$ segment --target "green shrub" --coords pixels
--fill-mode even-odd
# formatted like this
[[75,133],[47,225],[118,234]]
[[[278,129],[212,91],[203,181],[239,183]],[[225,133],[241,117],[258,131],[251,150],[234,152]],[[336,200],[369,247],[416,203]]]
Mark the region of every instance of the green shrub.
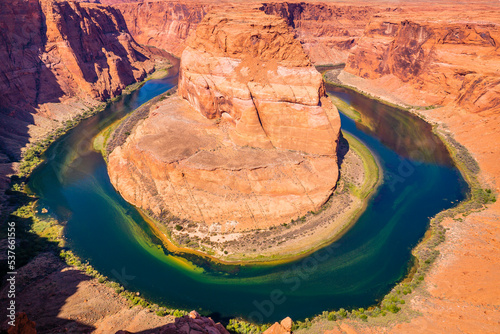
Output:
[[161,309],[159,310],[157,310],[156,313],[157,316],[164,317],[166,314],[165,310]]
[[396,313],[400,311],[400,307],[399,307],[394,304],[389,304],[391,305],[386,306],[386,310],[393,313]]
[[180,310],[174,310],[172,314],[171,312],[171,314],[176,317],[181,317],[187,314],[187,312]]
[[226,327],[226,329],[235,333],[240,334],[255,334],[260,333],[270,327],[267,325],[258,326],[242,320],[235,319],[231,319]]

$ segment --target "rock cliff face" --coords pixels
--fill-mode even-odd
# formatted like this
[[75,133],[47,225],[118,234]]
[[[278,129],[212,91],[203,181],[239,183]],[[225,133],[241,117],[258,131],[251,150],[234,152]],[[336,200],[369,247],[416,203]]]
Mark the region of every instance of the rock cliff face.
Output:
[[[142,79],[154,69],[155,59],[151,49],[139,46],[129,34],[123,17],[118,10],[106,6],[91,4],[49,0],[0,1],[0,37],[3,46],[0,50],[0,163],[7,163],[19,159],[22,147],[34,137],[40,136],[56,126],[58,122],[72,117],[97,101],[118,95],[128,85]],[[12,168],[3,166],[1,174],[12,172]]]
[[100,100],[119,94],[124,87],[145,77],[153,68],[150,51],[141,47],[131,38],[121,15],[117,10],[110,7],[67,2],[28,0],[30,1],[15,1],[8,4],[2,3],[0,32],[5,45],[0,52],[1,93],[0,98],[3,110],[14,110],[23,121],[30,117],[21,114],[28,106],[33,107],[50,102],[58,102],[70,96],[90,97]]
[[114,7],[118,9],[123,15],[130,31],[135,40],[142,45],[152,45],[165,50],[174,54],[180,56],[185,46],[185,41],[190,33],[203,18],[210,9],[215,7],[213,4],[199,4],[195,2],[185,2],[154,1],[152,2],[128,3],[117,3]]
[[[298,39],[314,64],[333,64],[342,63],[346,61],[351,48],[356,45],[357,41],[364,31],[365,26],[375,12],[382,9],[372,5],[368,6],[362,5],[349,6],[341,4],[336,5],[332,4],[318,3],[294,2],[272,2],[262,4],[261,8],[265,13],[281,16],[286,20],[289,26],[293,28]],[[389,10],[391,9],[385,8],[382,10]]]
[[[15,0],[0,2],[0,39],[3,43],[0,52],[0,163],[7,163],[19,159],[22,147],[34,137],[41,136],[64,120],[79,113],[97,100],[101,100],[118,95],[128,85],[142,79],[154,69],[154,56],[151,49],[139,46],[130,35],[120,12],[112,7],[92,4],[49,0]],[[4,175],[14,171],[9,167],[2,166],[0,174]]]
[[166,211],[178,217],[207,224],[216,232],[241,231],[278,225],[318,208],[329,198],[338,178],[336,151],[340,125],[339,113],[324,95],[324,89],[320,74],[316,71],[283,20],[257,11],[239,11],[208,14],[190,39],[181,59],[179,94],[190,103],[175,96],[162,104],[141,124],[134,130],[124,145],[115,149],[109,156],[109,173],[112,182],[126,200],[160,216]]
[[[179,94],[186,99],[207,118],[211,119],[223,116],[236,126],[229,134],[235,143],[254,147],[290,149],[319,154],[335,154],[337,130],[330,122],[328,114],[334,108],[325,94],[321,76],[311,64],[300,44],[289,30],[284,20],[255,11],[234,14],[229,18],[224,14],[209,14],[198,26],[182,56],[179,83]],[[337,114],[330,119],[337,121]]]
[[[291,3],[283,2],[257,3],[244,4],[243,9],[250,7],[258,8],[268,14],[272,14],[284,18],[289,26],[294,30],[296,37],[300,42],[314,64],[328,64],[345,62],[347,58],[349,49],[356,44],[356,40],[361,36],[368,21],[375,11],[383,9],[376,6],[355,6],[320,4],[297,2]],[[158,1],[127,3],[111,0],[122,13],[133,36],[141,44],[153,45],[166,50],[180,56],[185,46],[186,39],[190,31],[195,30],[197,25],[208,11],[215,8],[223,8],[220,3],[211,3]],[[241,4],[237,3],[232,5],[241,8]]]
[[143,78],[153,69],[153,63],[149,60],[150,52],[137,44],[130,35],[120,12],[114,8],[91,4],[82,4],[64,1],[42,0],[31,0],[27,1],[13,1],[8,5],[2,4],[2,27],[1,32],[5,45],[0,54],[2,61],[0,69],[2,75],[1,98],[3,108],[22,108],[27,104],[34,106],[47,102],[58,102],[65,97],[80,95],[102,100],[119,94],[125,86]]
[[459,20],[455,17],[446,18],[446,14],[438,20],[426,17],[425,12],[420,14],[403,13],[378,14],[366,28],[365,34],[349,56],[346,71],[364,78],[376,80],[386,88],[395,92],[405,100],[418,105],[436,104],[445,105],[452,102],[472,112],[499,110],[500,82],[500,53],[499,49],[500,37],[500,27],[497,22],[488,22],[486,17],[479,22],[475,20]]

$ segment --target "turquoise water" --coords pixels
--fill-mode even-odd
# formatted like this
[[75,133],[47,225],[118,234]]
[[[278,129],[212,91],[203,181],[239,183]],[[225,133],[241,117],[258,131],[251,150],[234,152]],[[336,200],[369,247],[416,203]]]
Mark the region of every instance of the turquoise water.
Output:
[[225,266],[195,259],[196,265],[182,261],[166,251],[134,208],[123,200],[110,184],[105,163],[100,154],[92,150],[92,138],[102,129],[140,105],[175,85],[175,78],[148,81],[142,88],[131,95],[123,97],[102,113],[83,122],[53,144],[45,154],[46,162],[34,171],[28,187],[40,197],[39,207],[49,208],[49,214],[65,222],[65,234],[70,248],[104,274],[120,283],[132,291],[140,291],[142,295],[156,302],[177,308],[193,309],[219,318],[239,316],[258,322],[270,322],[289,316],[298,320],[332,309],[370,306],[377,302],[407,273],[412,249],[425,233],[430,217],[465,198],[467,187],[439,140],[432,134],[430,126],[417,118],[351,92],[339,91],[333,93],[358,108],[363,117],[360,124],[342,116],[342,127],[365,143],[377,155],[384,173],[384,182],[370,200],[366,210],[355,225],[335,243],[303,259],[291,263],[273,266]]

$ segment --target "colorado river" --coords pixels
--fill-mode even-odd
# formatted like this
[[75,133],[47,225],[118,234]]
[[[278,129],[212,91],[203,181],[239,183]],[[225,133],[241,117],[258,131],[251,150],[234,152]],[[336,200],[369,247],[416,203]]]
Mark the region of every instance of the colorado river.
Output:
[[336,242],[326,248],[298,261],[274,266],[222,266],[215,264],[199,266],[168,253],[135,209],[123,200],[110,183],[103,157],[92,149],[92,138],[104,128],[145,102],[175,85],[175,77],[159,80],[151,80],[133,94],[121,98],[101,113],[83,122],[54,143],[45,154],[46,162],[34,171],[28,186],[40,198],[39,206],[49,209],[47,215],[53,216],[66,223],[65,234],[69,248],[105,275],[134,291],[151,300],[174,308],[195,309],[202,313],[228,317],[240,316],[255,321],[272,322],[290,315],[295,321],[332,309],[369,306],[377,302],[407,273],[411,257],[411,250],[423,236],[428,226],[430,217],[443,210],[454,206],[466,196],[467,186],[452,162],[444,146],[432,132],[430,125],[413,116],[347,91],[332,93],[355,107],[361,113],[361,124],[342,116],[342,128],[360,139],[377,156],[384,174],[384,181],[370,200],[366,210],[352,228]]

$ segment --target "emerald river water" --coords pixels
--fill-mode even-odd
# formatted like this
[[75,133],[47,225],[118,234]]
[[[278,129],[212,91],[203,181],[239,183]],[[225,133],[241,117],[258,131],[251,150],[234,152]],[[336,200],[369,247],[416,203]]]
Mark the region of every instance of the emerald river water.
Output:
[[430,125],[408,113],[385,105],[350,91],[329,87],[329,91],[360,111],[361,119],[358,123],[342,115],[342,128],[360,139],[377,157],[383,172],[383,181],[369,201],[366,210],[357,221],[341,238],[330,245],[302,259],[279,265],[223,265],[191,257],[187,259],[168,252],[150,229],[134,207],[123,200],[110,183],[102,155],[92,149],[93,138],[103,129],[147,101],[176,85],[176,77],[147,81],[143,87],[111,104],[105,111],[84,121],[53,144],[45,153],[45,162],[30,176],[29,187],[40,199],[37,207],[49,209],[44,215],[55,217],[66,225],[64,232],[68,247],[103,274],[150,300],[170,307],[192,310],[217,318],[240,317],[257,322],[271,322],[289,316],[298,321],[330,309],[364,307],[375,304],[399,281],[406,275],[412,262],[411,250],[423,236],[429,224],[429,218],[441,211],[454,206],[467,196],[468,187],[455,167],[445,147],[433,133]]

